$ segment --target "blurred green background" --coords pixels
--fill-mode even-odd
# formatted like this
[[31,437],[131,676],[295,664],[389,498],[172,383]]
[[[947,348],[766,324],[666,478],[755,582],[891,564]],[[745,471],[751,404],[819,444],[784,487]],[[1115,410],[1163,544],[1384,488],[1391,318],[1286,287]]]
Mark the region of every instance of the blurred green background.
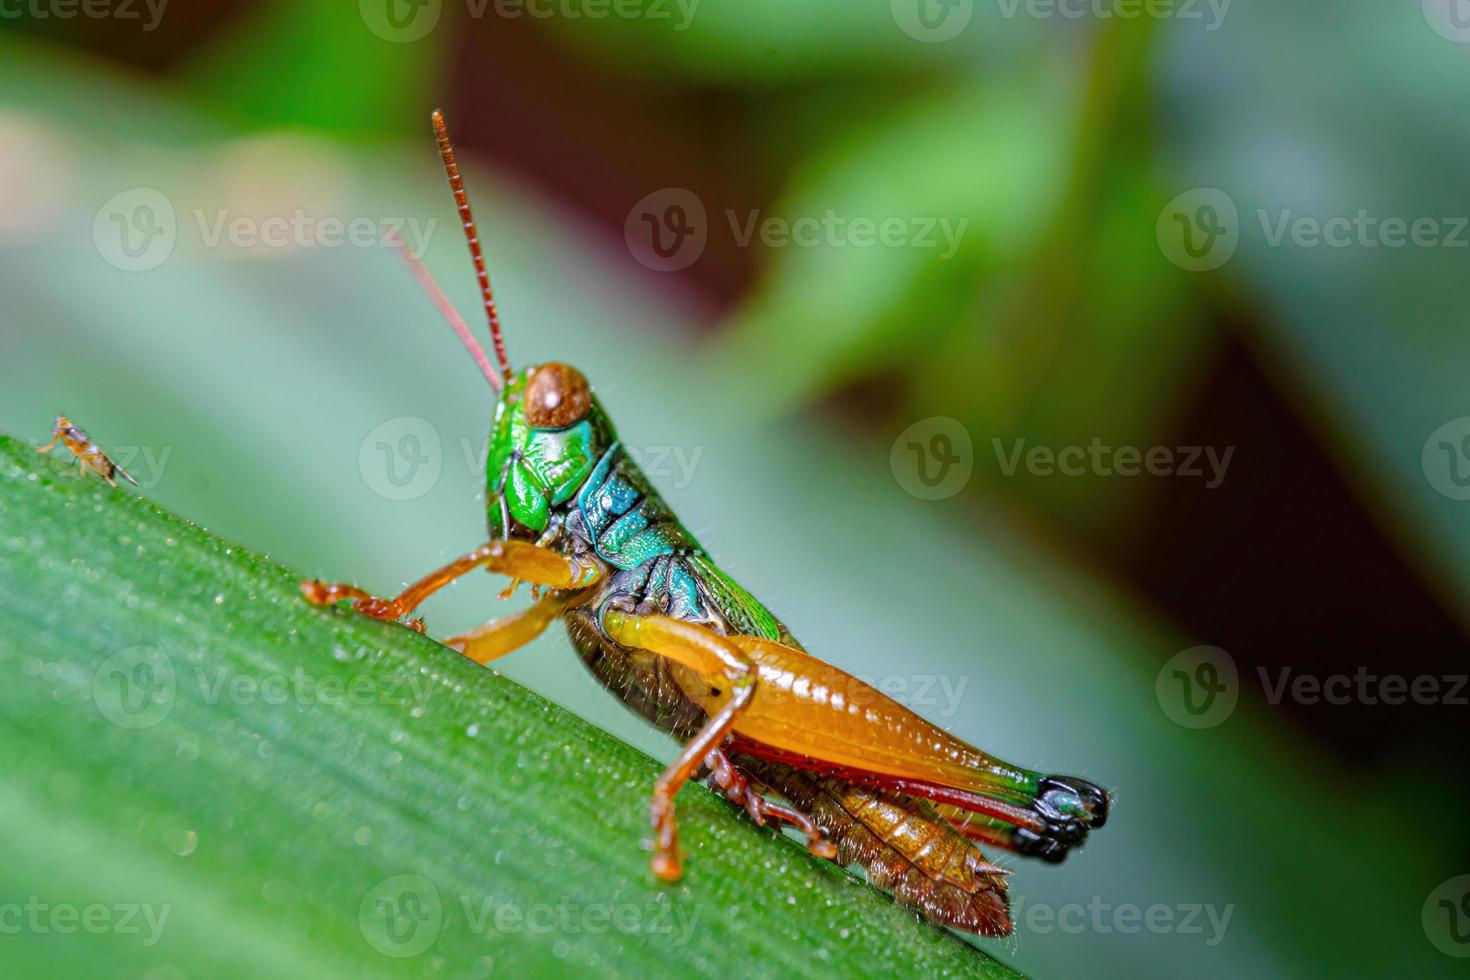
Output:
[[[400,223],[477,330],[475,284],[427,127],[428,109],[442,106],[460,145],[515,363],[562,357],[581,366],[666,495],[709,548],[819,655],[876,681],[964,738],[1032,768],[1085,775],[1117,791],[1116,819],[1062,867],[1015,863],[1017,938],[984,946],[1035,975],[1450,975],[1470,949],[1429,901],[1439,884],[1468,871],[1465,701],[1391,705],[1356,686],[1343,703],[1276,693],[1281,677],[1435,677],[1444,695],[1463,674],[1470,564],[1470,230],[1470,12],[1463,0],[1159,3],[1004,0],[639,0],[627,3],[375,1],[70,6],[35,0],[0,18],[0,427],[45,442],[53,415],[68,413],[141,480],[148,498],[297,568],[386,591],[480,542],[489,394],[473,365],[378,235]],[[658,756],[672,750],[593,684],[558,634],[504,662],[503,672]],[[424,608],[438,636],[498,613],[489,579],[463,583]],[[1174,473],[1119,476],[1112,455],[1064,474],[1029,450],[1082,460],[1091,446],[1170,449]],[[1202,645],[1228,688],[1204,722],[1184,706]]]

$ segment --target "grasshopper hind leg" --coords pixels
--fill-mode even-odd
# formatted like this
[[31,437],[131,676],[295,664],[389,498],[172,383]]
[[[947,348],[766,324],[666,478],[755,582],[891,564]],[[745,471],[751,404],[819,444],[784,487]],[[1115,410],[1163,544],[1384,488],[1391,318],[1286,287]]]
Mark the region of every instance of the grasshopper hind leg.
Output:
[[807,815],[790,807],[772,802],[751,786],[749,782],[722,751],[717,749],[709,753],[704,764],[710,771],[710,785],[731,803],[744,809],[758,826],[766,826],[768,819],[791,824],[804,834],[808,851],[815,856],[835,861],[838,855],[836,847],[828,838],[825,832]]
[[609,639],[622,646],[646,650],[699,673],[715,684],[728,685],[731,696],[722,708],[710,715],[677,758],[656,780],[650,814],[654,832],[654,855],[650,864],[655,875],[665,881],[676,881],[683,875],[673,798],[712,752],[719,748],[755,695],[758,673],[754,661],[726,637],[706,627],[660,615],[643,616],[610,609],[602,616],[602,628]]

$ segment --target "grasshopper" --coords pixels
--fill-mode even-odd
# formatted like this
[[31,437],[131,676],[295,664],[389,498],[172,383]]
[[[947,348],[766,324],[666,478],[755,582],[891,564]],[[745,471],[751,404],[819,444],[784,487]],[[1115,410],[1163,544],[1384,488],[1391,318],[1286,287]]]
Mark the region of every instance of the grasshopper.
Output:
[[534,605],[443,642],[479,665],[521,648],[560,618],[580,658],[600,682],[633,711],[683,743],[683,749],[652,786],[653,875],[670,882],[682,875],[674,799],[681,786],[699,776],[759,824],[790,824],[803,835],[811,854],[867,869],[869,880],[935,923],[986,936],[1011,933],[1005,870],[984,859],[980,842],[1056,862],[1106,821],[1111,800],[1103,789],[1077,777],[1046,775],[1008,764],[954,737],[870,686],[805,651],[779,619],[721,569],[664,502],[620,442],[611,420],[582,372],[556,361],[513,371],[508,358],[475,224],[442,114],[431,117],[443,165],[467,236],[499,367],[496,371],[426,268],[395,240],[415,276],[464,342],[497,394],[487,462],[488,543],[412,584],[395,598],[378,598],[352,585],[305,581],[303,595],[319,606],[350,600],[357,613],[422,628],[421,621],[407,619],[429,594],[479,568],[504,576],[532,585]]

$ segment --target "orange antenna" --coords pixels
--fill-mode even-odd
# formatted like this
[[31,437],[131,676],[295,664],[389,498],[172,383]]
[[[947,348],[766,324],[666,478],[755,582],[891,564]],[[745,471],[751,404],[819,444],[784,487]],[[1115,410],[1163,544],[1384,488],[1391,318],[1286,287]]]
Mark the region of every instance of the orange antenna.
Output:
[[433,125],[444,166],[463,224],[479,283],[496,355],[504,375],[508,378],[512,372],[505,350],[498,314],[491,288],[476,227],[442,113],[436,109],[432,114]]
[[397,252],[407,265],[417,281],[461,340],[492,387],[498,392],[503,381],[495,372],[482,348],[457,310],[422,261],[410,251],[394,229],[390,228],[384,238]]

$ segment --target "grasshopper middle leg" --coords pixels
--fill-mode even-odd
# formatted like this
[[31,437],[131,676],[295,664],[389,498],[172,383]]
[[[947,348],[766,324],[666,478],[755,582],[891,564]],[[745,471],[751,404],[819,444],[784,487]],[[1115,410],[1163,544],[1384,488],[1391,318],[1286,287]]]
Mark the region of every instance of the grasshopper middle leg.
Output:
[[577,600],[578,593],[554,592],[545,596],[527,609],[499,618],[467,632],[444,640],[444,644],[477,664],[484,665],[521,647],[538,637],[566,608]]

